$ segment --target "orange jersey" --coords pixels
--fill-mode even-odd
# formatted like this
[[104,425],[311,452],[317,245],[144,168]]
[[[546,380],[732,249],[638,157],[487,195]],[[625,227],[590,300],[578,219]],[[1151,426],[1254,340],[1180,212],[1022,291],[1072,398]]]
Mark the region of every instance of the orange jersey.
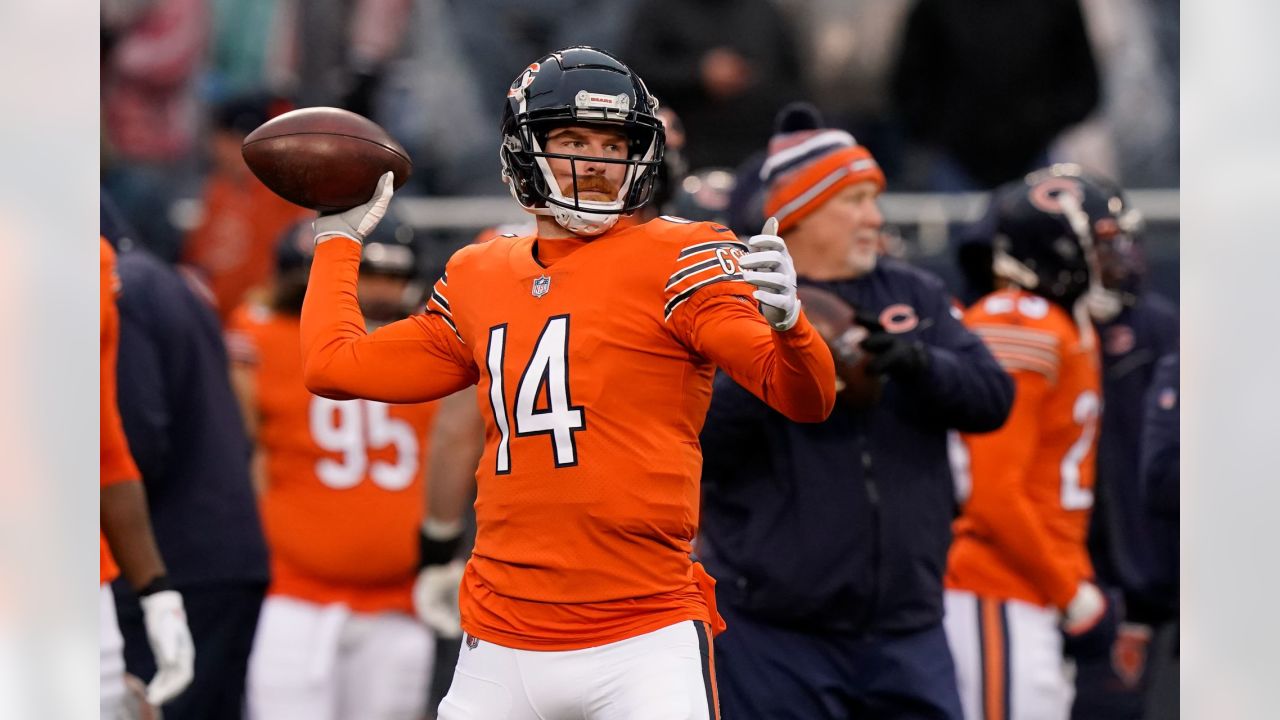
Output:
[[979,594],[1062,608],[1071,600],[1079,582],[1093,575],[1085,544],[1094,492],[1096,436],[1101,408],[1099,355],[1090,323],[1077,323],[1063,308],[1022,290],[1005,290],[986,296],[965,313],[965,324],[984,339],[995,357],[1016,381],[1015,401],[1007,422],[996,432],[963,436],[968,454],[971,492],[955,525],[955,538],[949,558],[946,586]]
[[701,456],[698,438],[708,405],[715,365],[794,420],[824,420],[834,404],[834,366],[826,345],[803,317],[789,333],[774,333],[763,319],[735,261],[747,248],[723,227],[666,218],[605,233],[594,239],[539,239],[506,236],[463,248],[450,260],[427,305],[428,312],[362,336],[354,293],[359,246],[340,238],[319,245],[302,319],[308,383],[319,392],[405,400],[446,395],[474,383],[486,430],[486,444],[477,472],[477,539],[459,597],[463,627],[477,637],[515,648],[557,650],[599,646],[684,620],[716,621],[708,576],[689,558],[698,515]]
[[392,610],[412,612],[411,592],[418,561],[418,534],[425,503],[424,471],[434,404],[394,405],[362,400],[337,401],[313,395],[303,387],[298,318],[252,304],[236,310],[229,322],[228,349],[235,362],[251,366],[259,425],[257,444],[265,454],[267,487],[260,500],[260,509],[271,558],[272,582],[269,592],[321,603],[344,603],[359,613]]
[[[117,403],[117,354],[119,338],[119,316],[115,299],[120,283],[115,267],[115,253],[107,241],[100,237],[100,486],[104,487],[116,483],[140,480],[140,474],[130,454]],[[100,583],[110,582],[118,576],[119,570],[100,531]]]

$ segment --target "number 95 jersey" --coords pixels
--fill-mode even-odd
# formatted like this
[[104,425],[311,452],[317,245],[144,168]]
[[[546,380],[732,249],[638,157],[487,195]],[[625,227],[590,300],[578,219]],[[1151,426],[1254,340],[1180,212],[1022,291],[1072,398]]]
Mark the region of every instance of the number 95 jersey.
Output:
[[260,306],[239,308],[229,320],[227,343],[232,362],[251,371],[258,420],[257,449],[264,456],[265,486],[258,502],[271,555],[271,592],[323,604],[343,603],[356,612],[412,611],[411,593],[418,562],[417,536],[423,513],[427,439],[436,408],[432,404],[394,405],[364,400],[333,400],[313,395],[303,386],[298,317],[274,312]]
[[1023,290],[1004,290],[984,297],[965,313],[964,323],[982,338],[1016,384],[1015,401],[1007,422],[994,433],[963,435],[963,444],[953,447],[953,461],[964,509],[954,525],[956,538],[950,550],[946,586],[982,595],[1062,608],[1071,600],[1079,582],[1094,575],[1085,545],[1093,495],[1098,422],[1101,410],[1099,353],[1091,324],[1077,322],[1061,307]]

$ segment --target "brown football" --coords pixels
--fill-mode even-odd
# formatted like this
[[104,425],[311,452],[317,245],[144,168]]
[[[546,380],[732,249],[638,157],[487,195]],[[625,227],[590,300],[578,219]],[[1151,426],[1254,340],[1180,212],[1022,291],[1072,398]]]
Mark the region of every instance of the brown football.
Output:
[[868,332],[854,321],[856,310],[834,293],[811,286],[802,286],[797,289],[803,312],[831,349],[836,363],[838,400],[847,406],[857,409],[865,409],[879,401],[882,385],[880,378],[867,373],[866,369],[871,356],[860,351],[858,345]]
[[380,177],[389,170],[394,173],[394,188],[400,188],[410,176],[412,164],[407,152],[379,125],[356,113],[333,107],[310,107],[285,113],[261,125],[246,137],[242,146],[242,155],[255,176],[276,194],[295,204],[324,212],[343,210],[365,203],[373,195]]

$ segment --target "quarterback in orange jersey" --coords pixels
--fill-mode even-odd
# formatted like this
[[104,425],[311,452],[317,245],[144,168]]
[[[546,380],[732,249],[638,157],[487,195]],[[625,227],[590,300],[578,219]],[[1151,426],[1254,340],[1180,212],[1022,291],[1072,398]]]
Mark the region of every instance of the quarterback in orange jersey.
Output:
[[1102,637],[1115,619],[1094,580],[1085,542],[1093,497],[1096,436],[1100,415],[1100,356],[1091,325],[1080,301],[1097,277],[1089,222],[1082,208],[1086,188],[1079,178],[1051,175],[1033,176],[997,196],[993,270],[1003,288],[979,300],[965,315],[965,324],[981,337],[1016,383],[1015,402],[1006,424],[994,433],[963,436],[957,466],[960,488],[968,487],[948,562],[945,624],[955,659],[965,717],[970,720],[1067,719],[1075,691],[1064,661],[1064,643],[1108,643]]
[[122,573],[138,594],[157,670],[146,691],[147,701],[159,706],[181,693],[192,681],[194,670],[194,647],[188,627],[182,597],[171,587],[152,532],[141,476],[130,453],[117,403],[117,353],[119,337],[119,317],[115,297],[120,285],[115,269],[115,252],[105,238],[100,238],[100,607],[100,717],[118,718],[124,710],[126,688],[123,638],[119,628],[110,583]]
[[381,218],[392,196],[389,173],[366,205],[316,219],[316,255],[302,314],[304,377],[311,391],[327,397],[417,403],[473,386],[485,421],[486,444],[477,471],[477,539],[459,592],[464,644],[451,688],[440,708],[440,720],[566,718],[717,718],[710,628],[717,625],[710,577],[689,557],[697,523],[701,456],[698,441],[717,365],[780,412],[798,421],[821,422],[834,407],[834,365],[823,341],[800,312],[792,263],[774,222],[744,243],[724,227],[667,217],[620,229],[617,219],[647,204],[663,149],[663,131],[653,98],[627,66],[606,52],[576,46],[545,56],[521,72],[508,91],[501,152],[505,178],[518,202],[537,217],[537,235],[504,237],[459,250],[432,291],[426,312],[366,334],[354,290],[363,238]]
[[[334,400],[310,394],[303,385],[298,320],[313,245],[309,225],[284,237],[277,252],[278,277],[271,307],[248,304],[233,314],[227,333],[237,392],[255,443],[254,474],[271,561],[272,579],[257,628],[247,678],[248,703],[252,717],[306,720],[311,718],[389,720],[423,716],[435,647],[430,631],[412,615],[411,589],[419,566],[419,543],[414,540],[424,515],[423,472],[434,404],[392,405],[370,400]],[[360,271],[358,292],[367,323],[382,323],[406,316],[412,309],[405,299],[414,267],[413,254],[406,245],[369,244]]]

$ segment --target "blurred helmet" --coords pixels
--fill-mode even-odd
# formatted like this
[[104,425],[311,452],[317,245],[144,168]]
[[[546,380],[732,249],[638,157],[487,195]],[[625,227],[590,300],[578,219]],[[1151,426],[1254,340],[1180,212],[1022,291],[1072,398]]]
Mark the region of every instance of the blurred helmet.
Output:
[[1003,186],[994,195],[993,269],[995,274],[1070,309],[1099,279],[1094,227],[1108,228],[1115,219],[1109,213],[1112,195],[1104,186],[1081,172],[1078,166],[1061,164],[1031,173],[1020,183]]
[[[651,201],[656,174],[663,157],[665,133],[661,122],[656,115],[657,103],[638,76],[612,54],[581,45],[554,52],[525,67],[509,88],[502,124],[501,162],[503,178],[519,205],[535,214],[553,216],[562,227],[578,235],[595,235],[610,229],[621,214],[633,212]],[[570,160],[577,187],[577,165],[584,157],[545,152],[549,130],[568,125],[590,125],[621,129],[629,140],[626,159],[592,158],[593,162],[627,165],[617,199],[608,202],[580,200],[577,196],[567,197],[560,191],[547,159],[558,158]]]
[[727,225],[730,213],[730,200],[737,180],[731,168],[709,168],[686,176],[676,188],[667,210],[673,215],[696,221],[709,221]]

